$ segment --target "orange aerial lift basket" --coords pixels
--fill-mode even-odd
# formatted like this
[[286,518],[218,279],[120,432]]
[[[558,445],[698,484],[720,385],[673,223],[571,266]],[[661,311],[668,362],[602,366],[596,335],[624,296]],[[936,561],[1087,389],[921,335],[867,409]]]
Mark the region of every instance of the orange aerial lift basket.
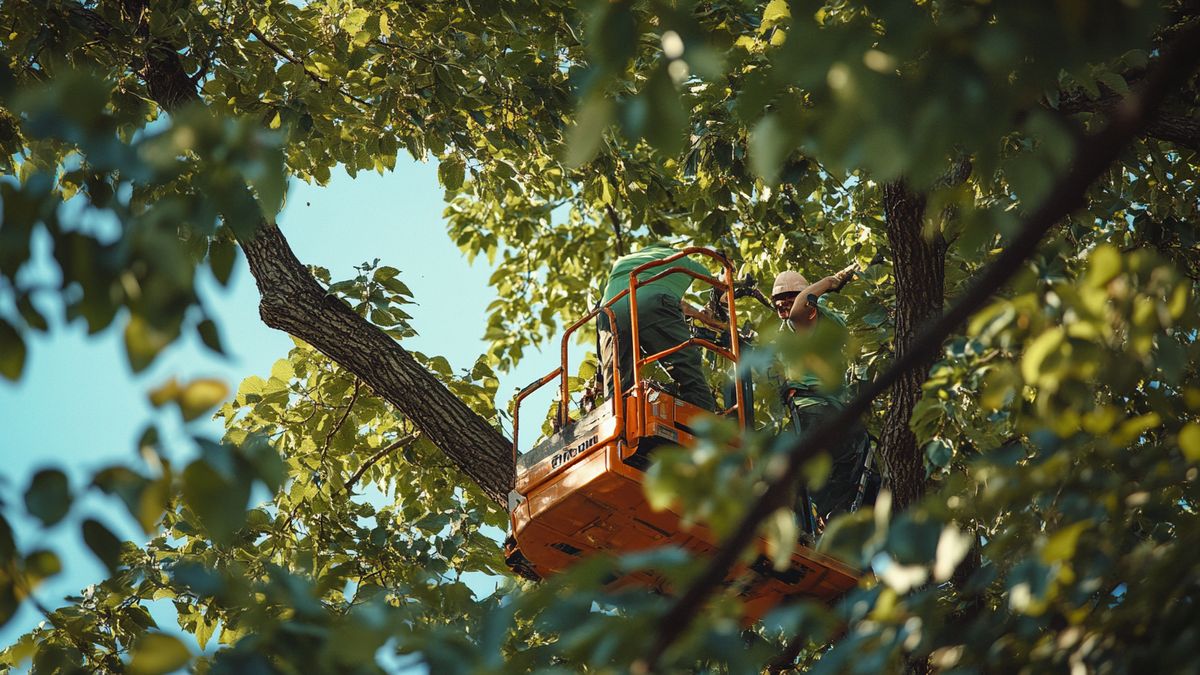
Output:
[[[696,346],[713,351],[736,365],[740,357],[732,266],[724,257],[706,248],[692,247],[660,260],[643,264],[631,272],[628,290],[580,318],[563,332],[560,366],[522,390],[514,402],[513,429],[516,484],[509,496],[510,532],[505,559],[513,570],[531,580],[550,576],[595,553],[624,554],[672,544],[700,555],[712,554],[721,542],[703,525],[682,528],[677,512],[652,510],[642,491],[643,476],[655,448],[665,445],[693,446],[696,442],[692,421],[709,412],[669,394],[664,388],[641,377],[641,369],[678,350]],[[698,336],[658,353],[640,357],[637,321],[637,288],[676,272],[686,274],[717,289],[729,316],[729,349]],[[632,351],[636,357],[633,382],[619,382],[618,354],[612,362],[615,395],[573,421],[570,416],[570,392],[568,386],[568,341],[576,331],[603,311],[616,331],[613,304],[629,294]],[[788,598],[813,598],[831,602],[856,585],[859,573],[845,564],[799,545],[788,568],[779,572],[765,556],[766,542],[758,539],[759,559],[731,570],[729,581],[738,588],[748,617],[756,618]],[[535,391],[556,380],[559,386],[558,431],[522,455],[517,447],[521,402]],[[669,264],[687,255],[707,256],[724,270],[720,279]],[[753,423],[753,410],[746,404],[744,388],[735,386],[735,404],[723,413],[736,417],[743,428]],[[612,589],[639,583],[668,592],[653,573],[640,572],[611,581]],[[638,275],[658,266],[666,269],[639,282]]]

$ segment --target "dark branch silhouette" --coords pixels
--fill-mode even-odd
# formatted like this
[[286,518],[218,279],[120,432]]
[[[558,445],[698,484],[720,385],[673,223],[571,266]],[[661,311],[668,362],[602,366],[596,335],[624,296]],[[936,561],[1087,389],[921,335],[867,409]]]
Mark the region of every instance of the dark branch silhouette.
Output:
[[1072,167],[1062,176],[1043,203],[1028,216],[1012,243],[987,266],[957,301],[940,318],[928,325],[911,347],[893,366],[861,391],[841,412],[828,418],[792,444],[785,469],[766,488],[703,571],[659,621],[659,630],[644,658],[634,664],[636,672],[654,671],[664,652],[682,636],[755,535],[759,524],[771,513],[784,505],[789,486],[796,480],[804,463],[830,444],[842,430],[852,425],[870,406],[873,400],[898,381],[902,375],[938,350],[942,342],[1018,272],[1023,262],[1032,255],[1048,230],[1083,204],[1087,188],[1108,169],[1128,143],[1143,129],[1168,92],[1182,83],[1193,73],[1200,58],[1200,23],[1180,34],[1147,77],[1144,88],[1115,108],[1106,128],[1084,140],[1077,149]]

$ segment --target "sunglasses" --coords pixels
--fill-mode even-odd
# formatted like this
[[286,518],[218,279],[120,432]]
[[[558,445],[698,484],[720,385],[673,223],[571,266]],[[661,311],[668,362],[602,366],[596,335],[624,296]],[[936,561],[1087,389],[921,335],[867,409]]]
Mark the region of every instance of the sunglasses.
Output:
[[773,305],[777,311],[785,311],[791,308],[795,300],[800,294],[799,292],[790,292],[773,297]]

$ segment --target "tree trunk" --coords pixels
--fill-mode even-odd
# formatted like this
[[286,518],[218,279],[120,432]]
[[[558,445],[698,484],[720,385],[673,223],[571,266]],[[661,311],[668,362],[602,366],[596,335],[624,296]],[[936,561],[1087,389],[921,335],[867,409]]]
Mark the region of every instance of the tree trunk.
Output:
[[[924,322],[939,316],[943,307],[945,258],[947,245],[939,232],[927,237],[924,231],[926,195],[912,192],[902,180],[884,185],[884,203],[885,223],[893,258],[896,293],[894,344],[897,358],[906,353]],[[922,367],[909,370],[891,390],[891,402],[885,417],[880,440],[879,455],[890,485],[895,509],[900,512],[923,497],[927,484],[922,451],[909,424],[914,407],[921,397],[923,384],[935,359],[931,358]]]
[[[402,413],[492,499],[504,505],[515,481],[511,442],[446,388],[391,337],[324,291],[293,252],[278,227],[263,222],[250,240],[239,239],[261,295],[260,314],[266,325],[282,330],[308,343],[360,379]],[[184,71],[175,49],[155,42],[146,49],[138,71],[145,80],[148,92],[164,110],[173,111],[184,105],[201,101],[192,78]],[[131,20],[143,20],[142,1],[127,0],[124,7]]]

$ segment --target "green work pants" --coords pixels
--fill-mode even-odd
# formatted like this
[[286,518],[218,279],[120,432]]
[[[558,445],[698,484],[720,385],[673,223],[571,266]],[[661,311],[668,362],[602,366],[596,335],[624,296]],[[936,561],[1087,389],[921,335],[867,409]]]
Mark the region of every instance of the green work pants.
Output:
[[[863,460],[862,454],[865,447],[865,430],[857,424],[842,433],[837,440],[828,450],[832,460],[832,469],[825,484],[810,495],[819,515],[827,520],[834,515],[846,512],[851,508],[857,493]],[[801,436],[822,420],[837,414],[842,407],[837,401],[824,396],[801,393],[787,401],[795,433]]]
[[[640,350],[643,356],[654,354],[687,341],[691,337],[678,299],[666,294],[638,296],[638,311]],[[632,329],[627,303],[619,302],[613,308],[617,323],[615,337],[606,314],[601,313],[598,320],[601,367],[607,395],[613,396],[613,377],[612,366],[614,345],[617,349],[621,388],[626,391],[633,383]],[[678,387],[678,398],[710,411],[716,411],[716,402],[702,371],[700,347],[689,347],[658,360]]]

